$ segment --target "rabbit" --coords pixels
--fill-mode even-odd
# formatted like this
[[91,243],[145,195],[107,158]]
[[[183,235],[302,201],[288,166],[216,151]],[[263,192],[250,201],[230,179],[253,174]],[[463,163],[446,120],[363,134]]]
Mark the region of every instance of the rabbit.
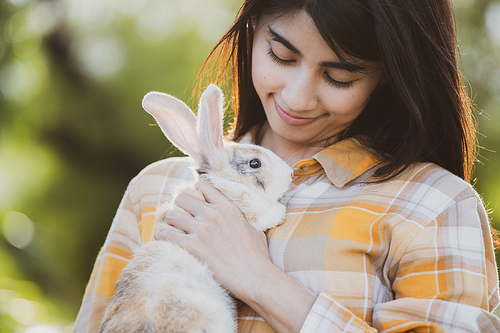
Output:
[[[184,249],[166,241],[152,241],[143,244],[134,251],[134,257],[123,271],[115,287],[116,291],[107,308],[100,329],[100,333],[153,332],[182,333],[234,333],[237,329],[234,300],[213,277],[213,273]],[[285,219],[286,207],[278,201],[290,187],[293,174],[292,168],[270,150],[251,144],[236,143],[223,140],[223,110],[224,98],[221,90],[216,85],[210,84],[201,96],[198,111],[198,119],[183,102],[169,95],[156,92],[148,93],[143,100],[143,108],[154,117],[169,140],[182,151],[194,159],[194,168],[200,176],[207,179],[239,207],[249,224],[255,229],[264,231],[278,225]],[[171,209],[182,209],[166,201],[157,207],[155,233],[170,227],[164,220],[165,214]],[[177,190],[205,199],[191,184]]]

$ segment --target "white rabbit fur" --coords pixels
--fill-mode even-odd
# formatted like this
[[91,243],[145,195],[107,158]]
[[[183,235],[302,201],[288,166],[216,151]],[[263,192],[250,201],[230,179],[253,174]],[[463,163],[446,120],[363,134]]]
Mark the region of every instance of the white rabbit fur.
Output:
[[[185,250],[171,243],[163,241],[153,241],[141,245],[134,253],[134,257],[124,270],[116,286],[116,292],[106,310],[101,326],[100,333],[153,332],[184,333],[233,333],[237,330],[235,309],[233,300],[214,278],[207,266],[197,260]],[[165,134],[176,146],[194,159],[194,168],[201,176],[208,179],[238,206],[251,226],[259,230],[266,230],[281,223],[284,219],[286,208],[279,200],[291,184],[292,169],[271,151],[254,145],[224,141],[222,136],[223,94],[217,86],[211,84],[201,96],[198,112],[198,121],[191,110],[181,101],[169,95],[153,92],[146,95],[143,101],[143,108],[155,118]],[[157,207],[156,220],[156,232],[171,227],[164,222],[165,213],[171,209],[180,209],[168,201]],[[192,184],[178,189],[205,200]],[[254,167],[249,166],[251,160]]]

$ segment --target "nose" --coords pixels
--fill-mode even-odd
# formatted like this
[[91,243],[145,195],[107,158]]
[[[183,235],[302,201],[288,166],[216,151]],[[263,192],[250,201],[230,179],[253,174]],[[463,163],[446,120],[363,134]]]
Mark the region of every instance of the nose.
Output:
[[315,79],[311,70],[306,68],[304,69],[297,69],[294,74],[287,77],[283,88],[281,94],[283,100],[289,108],[296,112],[307,111],[317,108],[319,101],[316,87],[315,86]]

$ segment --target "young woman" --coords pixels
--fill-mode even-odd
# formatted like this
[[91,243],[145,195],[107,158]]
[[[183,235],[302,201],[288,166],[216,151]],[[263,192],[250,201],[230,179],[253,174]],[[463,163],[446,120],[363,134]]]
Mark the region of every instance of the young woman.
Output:
[[205,195],[206,203],[184,194],[175,201],[186,213],[170,212],[167,221],[187,234],[167,232],[152,235],[155,205],[169,196],[169,189],[178,179],[191,178],[186,159],[168,159],[149,166],[131,182],[97,261],[75,327],[75,332],[95,332],[122,268],[140,242],[168,240],[184,247],[196,257],[206,262],[222,285],[241,301],[239,308],[239,331],[244,332],[410,332],[499,332],[500,320],[491,313],[499,302],[497,274],[488,218],[478,195],[468,183],[474,158],[475,135],[469,102],[462,86],[457,62],[453,14],[449,0],[246,0],[236,21],[208,59],[218,64],[221,75],[230,72],[236,115],[233,139],[253,141],[272,150],[294,167],[294,184],[282,200],[287,206],[286,222],[265,234],[251,229],[235,206],[206,181],[197,181],[197,186]]

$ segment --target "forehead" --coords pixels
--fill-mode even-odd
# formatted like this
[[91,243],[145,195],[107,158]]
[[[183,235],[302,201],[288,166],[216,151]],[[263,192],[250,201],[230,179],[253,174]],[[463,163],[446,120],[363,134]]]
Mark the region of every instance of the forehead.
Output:
[[301,39],[311,39],[311,36],[315,41],[322,40],[326,45],[326,43],[321,36],[314,22],[307,12],[302,10],[285,14],[277,14],[273,15],[265,14],[261,15],[256,25],[256,30],[261,33],[266,33],[270,28],[287,38],[292,39],[299,43]]
[[[338,48],[334,51],[320,33],[315,23],[309,14],[305,10],[300,10],[291,13],[270,15],[264,13],[258,20],[256,26],[256,39],[266,38],[270,40],[278,41],[285,45],[289,44],[288,48],[292,47],[302,57],[321,64],[335,62],[344,64],[347,66],[341,66],[349,71],[358,72],[367,74],[381,69],[381,64],[377,61],[370,61],[353,57],[341,52]],[[274,38],[273,35],[279,35],[279,39]],[[284,39],[285,43],[281,40]]]
[[266,38],[281,43],[289,48],[298,51],[301,55],[322,53],[324,57],[327,56],[331,59],[337,59],[336,55],[320,34],[312,18],[304,11],[301,11],[284,15],[262,15],[257,23],[256,30],[256,38]]

